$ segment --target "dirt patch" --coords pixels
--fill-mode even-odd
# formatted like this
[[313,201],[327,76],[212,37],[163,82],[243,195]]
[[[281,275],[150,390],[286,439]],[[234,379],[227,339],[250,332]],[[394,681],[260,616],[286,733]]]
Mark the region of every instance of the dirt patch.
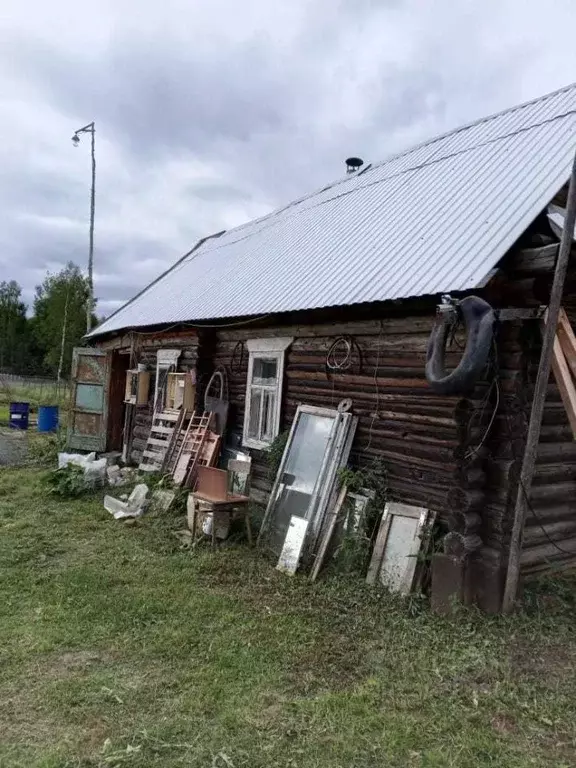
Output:
[[503,735],[509,735],[515,733],[517,730],[517,725],[513,717],[505,713],[500,713],[491,719],[491,725],[495,731]]
[[59,667],[65,670],[73,670],[84,669],[91,666],[96,663],[104,660],[101,653],[90,651],[77,651],[75,652],[68,652],[59,656],[57,662]]
[[520,642],[511,654],[510,661],[511,672],[514,679],[526,681],[536,681],[540,684],[547,685],[552,688],[556,687],[558,683],[574,678],[576,671],[576,647],[562,643],[551,643],[544,645],[539,644],[535,645]]

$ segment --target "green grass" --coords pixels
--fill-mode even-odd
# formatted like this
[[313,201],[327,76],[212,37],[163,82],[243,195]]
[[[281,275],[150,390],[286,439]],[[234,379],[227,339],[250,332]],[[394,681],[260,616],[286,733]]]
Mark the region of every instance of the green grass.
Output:
[[58,768],[214,766],[218,768],[358,768],[380,766],[475,766],[575,766],[576,722],[574,584],[566,579],[528,593],[526,609],[512,618],[486,618],[468,611],[448,620],[432,615],[421,601],[399,602],[352,579],[329,578],[312,585],[304,578],[280,575],[262,557],[239,544],[192,552],[181,550],[174,532],[184,525],[176,516],[148,517],[131,526],[112,520],[97,497],[68,503],[44,498],[38,470],[0,470],[0,767]]

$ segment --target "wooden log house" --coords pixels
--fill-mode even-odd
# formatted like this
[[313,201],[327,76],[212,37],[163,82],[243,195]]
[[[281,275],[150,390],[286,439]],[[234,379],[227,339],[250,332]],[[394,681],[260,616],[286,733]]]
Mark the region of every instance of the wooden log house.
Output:
[[[262,501],[270,490],[266,453],[274,438],[289,427],[299,403],[333,408],[348,397],[359,420],[350,460],[359,469],[378,459],[386,471],[391,498],[436,510],[447,554],[471,560],[469,598],[489,611],[499,611],[520,470],[541,343],[541,310],[548,300],[560,235],[548,204],[565,205],[566,184],[576,143],[576,87],[570,87],[428,142],[380,164],[369,165],[318,192],[257,221],[203,240],[172,268],[90,334],[89,344],[108,357],[107,373],[102,377],[106,406],[93,424],[102,448],[122,450],[131,461],[138,462],[151,422],[157,388],[159,350],[177,350],[176,370],[195,374],[197,408],[202,408],[205,387],[214,369],[224,371],[230,408],[227,429],[253,458],[252,493]],[[576,566],[576,443],[556,383],[551,375],[521,560],[524,575]],[[496,309],[527,310],[497,323],[491,367],[470,394],[436,396],[425,378],[426,349],[441,298],[446,292],[456,299],[470,294],[482,297]],[[152,374],[148,400],[144,405],[128,406],[122,401],[126,371],[144,365]],[[567,276],[563,305],[576,328],[576,246]],[[463,337],[458,334],[446,354],[448,368],[458,365]]]

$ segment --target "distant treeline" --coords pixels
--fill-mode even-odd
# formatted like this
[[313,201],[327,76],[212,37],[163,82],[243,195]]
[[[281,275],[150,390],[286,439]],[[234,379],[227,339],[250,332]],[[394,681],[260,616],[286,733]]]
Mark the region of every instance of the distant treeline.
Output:
[[41,285],[37,286],[31,312],[22,300],[22,289],[15,280],[0,282],[0,371],[24,375],[36,375],[69,377],[73,347],[82,345],[82,339],[86,331],[86,311],[88,292],[87,281],[77,266],[71,262],[57,274],[47,274]]

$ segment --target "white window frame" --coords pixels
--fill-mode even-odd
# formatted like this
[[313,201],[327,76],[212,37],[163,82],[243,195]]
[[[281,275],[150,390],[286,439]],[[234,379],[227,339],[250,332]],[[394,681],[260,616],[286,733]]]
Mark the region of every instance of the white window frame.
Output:
[[[246,344],[249,354],[249,359],[245,401],[245,408],[242,445],[246,447],[262,450],[267,450],[279,433],[284,372],[285,352],[293,341],[294,337],[273,337],[275,338],[255,339],[248,340]],[[249,438],[248,433],[250,421],[252,398],[252,384],[254,364],[255,359],[276,359],[277,369],[276,394],[275,408],[273,416],[272,435],[271,439],[266,441]]]
[[[177,349],[159,349],[157,352],[155,384],[154,403],[154,407],[158,408],[159,384],[160,374],[165,371],[176,370],[179,358],[181,354],[181,350]],[[160,409],[163,410],[165,406],[165,395],[164,400],[160,405]]]

